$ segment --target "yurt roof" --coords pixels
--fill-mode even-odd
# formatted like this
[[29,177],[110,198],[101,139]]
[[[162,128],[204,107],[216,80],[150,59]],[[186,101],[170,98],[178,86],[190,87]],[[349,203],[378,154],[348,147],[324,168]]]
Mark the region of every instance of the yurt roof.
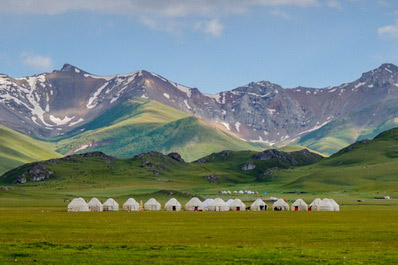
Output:
[[167,202],[166,202],[165,206],[169,205],[174,206],[181,206],[181,205],[178,201],[177,199],[173,198],[172,198]]
[[316,198],[310,205],[310,206],[315,205],[320,205],[318,204],[322,201],[321,200],[320,198]]
[[241,200],[237,198],[238,199],[233,200],[233,202],[229,205],[232,207],[245,207],[245,205]]
[[292,206],[307,205],[304,200],[303,200],[300,198],[296,200],[292,205]]
[[217,199],[213,199],[215,200],[209,204],[211,205],[226,205],[228,206],[225,201],[220,198],[216,198]]
[[256,199],[252,204],[253,205],[265,205],[266,203],[260,198]]
[[282,199],[278,199],[274,204],[274,206],[284,206],[288,204]]
[[190,199],[187,203],[189,205],[194,205],[198,204],[199,205],[204,204],[196,197],[194,197]]
[[94,197],[95,198],[93,198],[87,203],[90,205],[102,205],[102,204],[99,199],[98,199]]
[[234,200],[235,199],[230,199],[225,202],[229,205],[231,205],[231,204]]
[[160,205],[160,204],[156,199],[152,198],[148,200],[145,204],[150,205],[150,204],[155,205]]
[[138,203],[134,198],[130,198],[123,204],[126,205],[137,205]]
[[107,199],[103,205],[108,206],[118,205],[118,204],[114,199],[110,198],[108,199]]

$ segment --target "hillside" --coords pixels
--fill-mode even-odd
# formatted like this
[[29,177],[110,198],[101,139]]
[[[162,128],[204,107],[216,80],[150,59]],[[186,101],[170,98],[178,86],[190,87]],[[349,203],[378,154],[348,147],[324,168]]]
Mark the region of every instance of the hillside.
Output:
[[58,159],[26,164],[10,171],[0,177],[0,186],[6,186],[11,189],[7,192],[2,194],[4,200],[10,197],[25,200],[34,197],[38,199],[51,198],[69,198],[75,194],[103,197],[125,198],[133,195],[139,198],[163,191],[172,191],[179,194],[195,194],[199,196],[212,193],[217,194],[220,189],[237,189],[258,184],[269,183],[267,176],[272,171],[306,165],[319,161],[322,157],[304,150],[290,153],[280,152],[276,150],[267,150],[259,153],[252,151],[225,151],[207,156],[193,163],[186,163],[176,152],[166,155],[156,152],[144,153],[128,159],[119,159],[97,152],[73,155]]
[[60,157],[61,155],[54,151],[55,147],[53,144],[47,143],[42,141],[36,140],[28,136],[22,134],[0,125],[0,174],[26,163]]
[[210,153],[219,151],[223,149],[238,150],[260,150],[267,146],[262,144],[248,143],[219,129],[210,126],[203,121],[178,110],[154,101],[140,98],[136,98],[117,105],[96,118],[90,122],[78,127],[66,134],[55,138],[51,141],[56,143],[57,151],[63,154],[79,153],[96,151],[100,151],[119,158],[126,158],[149,151],[156,151],[164,153],[179,152],[185,160],[192,161]]
[[341,150],[335,154],[313,165],[280,172],[275,175],[275,182],[288,188],[310,191],[315,189],[320,191],[335,190],[339,190],[347,192],[366,191],[377,191],[381,194],[390,191],[396,191],[398,186],[398,128],[394,128],[378,135],[372,140],[362,140],[351,145]]

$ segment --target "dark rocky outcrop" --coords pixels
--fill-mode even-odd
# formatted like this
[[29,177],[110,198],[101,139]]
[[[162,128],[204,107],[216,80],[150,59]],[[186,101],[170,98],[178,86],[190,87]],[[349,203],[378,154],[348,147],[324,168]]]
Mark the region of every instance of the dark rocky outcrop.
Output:
[[260,153],[258,153],[253,156],[255,159],[264,160],[275,159],[279,161],[280,162],[288,162],[293,165],[297,165],[298,164],[296,160],[288,153],[279,151],[275,149],[268,149],[270,150],[266,150]]
[[179,162],[185,162],[184,159],[182,159],[181,155],[179,153],[173,152],[174,153],[170,153],[166,156],[168,156],[173,159]]
[[241,168],[243,170],[248,171],[246,170],[251,170],[256,168],[256,166],[255,166],[253,161],[249,161],[245,163]]
[[17,184],[22,184],[27,182],[28,181],[32,181],[34,182],[46,180],[53,176],[54,172],[49,169],[45,166],[47,164],[44,162],[37,162],[39,163],[35,163],[30,167],[24,171],[13,180],[12,183]]
[[214,182],[219,183],[220,181],[220,180],[219,176],[215,174],[211,174],[211,175],[204,176],[205,179],[211,181],[209,182]]
[[113,162],[116,158],[105,154],[105,153],[98,151],[94,151],[96,152],[90,152],[86,153],[69,155],[59,159],[51,159],[47,161],[53,163],[58,163],[58,161],[64,161],[73,162],[77,162],[76,158],[84,158],[97,157],[107,162]]

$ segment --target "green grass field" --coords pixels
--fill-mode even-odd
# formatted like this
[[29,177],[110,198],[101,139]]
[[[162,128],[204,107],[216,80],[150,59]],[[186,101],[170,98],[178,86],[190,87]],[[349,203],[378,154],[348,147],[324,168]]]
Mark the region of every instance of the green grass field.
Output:
[[341,205],[341,212],[166,212],[122,212],[68,213],[65,207],[0,207],[0,264],[190,264],[395,264],[398,259],[398,202],[392,199],[387,206],[379,202],[370,202],[366,205],[359,206]]

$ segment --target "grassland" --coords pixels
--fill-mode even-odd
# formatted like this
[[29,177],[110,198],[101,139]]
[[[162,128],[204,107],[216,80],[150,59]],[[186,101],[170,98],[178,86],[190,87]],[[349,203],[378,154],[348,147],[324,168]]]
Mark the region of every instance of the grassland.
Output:
[[388,206],[363,206],[359,208],[342,204],[342,212],[163,212],[123,212],[67,213],[63,207],[0,208],[0,264],[7,264],[156,264],[386,264],[394,264],[398,258],[398,206],[396,202]]
[[55,146],[52,144],[37,140],[12,130],[4,126],[0,125],[0,174],[5,172],[25,163],[60,157],[61,155],[55,152]]

